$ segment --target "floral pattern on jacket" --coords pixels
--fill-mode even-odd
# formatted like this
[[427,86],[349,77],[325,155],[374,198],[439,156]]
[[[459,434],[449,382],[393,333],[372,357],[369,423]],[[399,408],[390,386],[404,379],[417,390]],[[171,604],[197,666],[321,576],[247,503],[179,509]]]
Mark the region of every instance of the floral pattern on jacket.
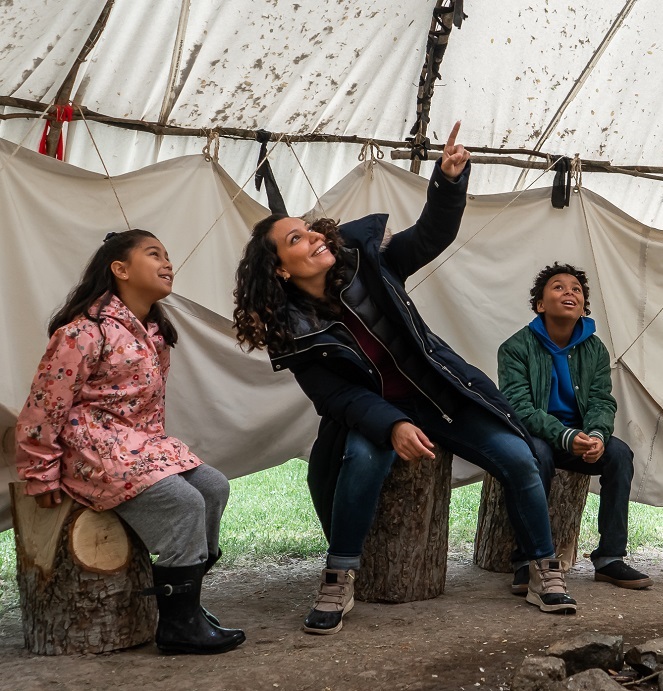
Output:
[[155,323],[142,324],[117,297],[113,296],[110,304],[103,309],[99,324],[83,316],[57,330],[51,339],[33,380],[29,396],[17,422],[16,433],[17,450],[16,459],[19,476],[27,481],[26,492],[32,496],[60,488],[77,501],[96,510],[109,509],[133,497],[165,477],[191,469],[203,463],[183,443],[165,433],[165,386],[170,363],[170,351]]

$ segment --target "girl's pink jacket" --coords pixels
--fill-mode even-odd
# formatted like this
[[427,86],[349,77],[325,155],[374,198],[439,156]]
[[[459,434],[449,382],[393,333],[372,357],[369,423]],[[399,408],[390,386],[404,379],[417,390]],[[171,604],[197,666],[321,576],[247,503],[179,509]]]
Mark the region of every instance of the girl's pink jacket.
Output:
[[25,405],[17,420],[16,434],[17,448],[16,459],[19,476],[27,481],[26,494],[35,495],[60,488],[78,502],[97,510],[109,509],[133,497],[165,477],[191,469],[203,463],[182,442],[166,435],[164,411],[165,385],[170,363],[170,351],[154,322],[144,326],[115,295],[102,313],[101,324],[96,323],[82,316],[55,332],[40,363]]

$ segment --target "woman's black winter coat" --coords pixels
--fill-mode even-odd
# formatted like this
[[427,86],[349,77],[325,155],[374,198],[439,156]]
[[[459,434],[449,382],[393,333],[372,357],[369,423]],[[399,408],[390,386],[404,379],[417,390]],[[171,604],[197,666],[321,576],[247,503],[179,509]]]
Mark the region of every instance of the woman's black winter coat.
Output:
[[[438,160],[428,187],[427,202],[415,226],[394,235],[384,247],[387,214],[374,214],[340,226],[349,283],[340,293],[344,305],[353,311],[390,352],[398,366],[414,385],[440,409],[440,425],[468,398],[487,409],[529,442],[529,437],[503,395],[485,374],[465,361],[427,327],[404,289],[405,279],[437,257],[456,238],[465,206],[470,163],[455,182],[448,181],[442,173]],[[308,480],[311,496],[325,533],[329,537],[332,503],[348,430],[353,428],[379,446],[391,447],[391,429],[397,421],[410,419],[382,396],[382,384],[379,373],[341,321],[323,321],[315,326],[291,303],[288,311],[289,327],[294,337],[294,347],[290,352],[271,357],[274,370],[290,369],[322,419],[310,458]]]

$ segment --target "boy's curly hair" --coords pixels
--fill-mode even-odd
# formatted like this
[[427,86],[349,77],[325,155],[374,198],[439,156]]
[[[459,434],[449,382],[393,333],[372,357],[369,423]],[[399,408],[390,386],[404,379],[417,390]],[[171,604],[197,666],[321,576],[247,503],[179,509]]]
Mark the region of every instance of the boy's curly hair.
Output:
[[535,279],[534,284],[530,291],[530,304],[534,312],[538,315],[537,305],[538,301],[542,300],[544,289],[549,280],[556,275],[561,274],[568,274],[575,277],[580,282],[584,297],[584,309],[585,317],[592,313],[589,308],[589,286],[586,273],[570,264],[561,264],[556,261],[552,266],[547,266],[539,272]]

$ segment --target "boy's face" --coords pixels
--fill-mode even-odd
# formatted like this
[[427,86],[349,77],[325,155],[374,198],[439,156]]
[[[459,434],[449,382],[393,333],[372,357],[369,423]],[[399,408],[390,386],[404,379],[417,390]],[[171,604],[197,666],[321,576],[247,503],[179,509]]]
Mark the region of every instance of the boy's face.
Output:
[[584,314],[585,301],[582,287],[577,278],[569,274],[557,274],[549,279],[544,288],[542,298],[537,303],[537,311],[554,319],[569,319],[575,322]]

